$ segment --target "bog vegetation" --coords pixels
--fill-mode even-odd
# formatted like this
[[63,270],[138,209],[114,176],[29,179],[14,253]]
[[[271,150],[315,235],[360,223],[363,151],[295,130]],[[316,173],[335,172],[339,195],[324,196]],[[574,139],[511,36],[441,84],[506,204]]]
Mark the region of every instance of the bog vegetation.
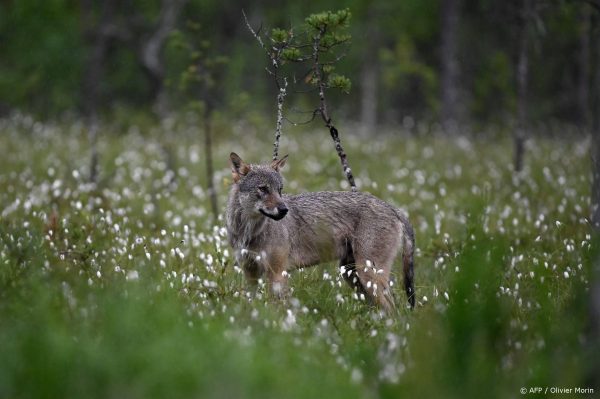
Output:
[[[88,183],[89,148],[80,122],[43,123],[17,113],[0,125],[0,266],[0,396],[5,397],[368,397],[395,397],[399,394],[421,397],[515,397],[522,386],[587,386],[594,350],[585,338],[592,244],[588,215],[590,203],[589,140],[582,135],[565,141],[540,137],[529,140],[527,166],[519,176],[512,172],[510,142],[501,135],[457,136],[406,131],[372,140],[349,134],[345,142],[359,187],[407,210],[415,227],[417,243],[416,270],[417,308],[409,312],[398,283],[395,288],[399,314],[392,319],[378,314],[347,287],[334,263],[291,273],[292,296],[284,302],[270,297],[264,286],[250,293],[227,245],[223,218],[213,222],[204,177],[203,151],[194,126],[184,119],[168,119],[158,127],[132,125],[125,134],[113,134],[114,125],[102,127],[100,176],[97,183]],[[330,141],[322,132],[298,129],[283,137],[281,145],[289,155],[285,191],[349,189]],[[247,122],[241,122],[217,140],[215,153],[218,202],[225,203],[230,176],[226,161],[230,150],[238,150],[247,160],[270,161],[271,139]],[[162,146],[169,141],[177,162],[167,162]]]

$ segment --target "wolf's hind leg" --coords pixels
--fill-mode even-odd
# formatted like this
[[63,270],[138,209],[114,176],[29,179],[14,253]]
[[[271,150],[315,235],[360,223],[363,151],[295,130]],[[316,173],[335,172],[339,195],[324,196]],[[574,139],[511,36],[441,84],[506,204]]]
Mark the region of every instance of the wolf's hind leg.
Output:
[[356,267],[355,260],[353,254],[351,245],[348,243],[346,243],[344,251],[339,264],[340,270],[344,279],[349,286],[358,293],[365,293],[361,283],[356,273]]
[[379,306],[389,314],[395,307],[393,295],[389,283],[389,272],[384,272],[390,268],[378,268],[377,263],[357,260],[355,270],[355,274],[358,279],[360,284],[367,299],[371,303]]

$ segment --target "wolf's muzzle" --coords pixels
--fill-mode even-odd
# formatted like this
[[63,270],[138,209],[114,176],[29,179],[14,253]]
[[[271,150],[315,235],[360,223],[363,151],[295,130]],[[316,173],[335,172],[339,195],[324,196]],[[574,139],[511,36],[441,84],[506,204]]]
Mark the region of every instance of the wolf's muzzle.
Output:
[[274,220],[280,220],[287,215],[288,211],[289,211],[287,207],[284,205],[279,205],[275,208],[277,212],[273,214],[265,211],[266,210],[260,209],[259,210],[263,215],[268,217]]

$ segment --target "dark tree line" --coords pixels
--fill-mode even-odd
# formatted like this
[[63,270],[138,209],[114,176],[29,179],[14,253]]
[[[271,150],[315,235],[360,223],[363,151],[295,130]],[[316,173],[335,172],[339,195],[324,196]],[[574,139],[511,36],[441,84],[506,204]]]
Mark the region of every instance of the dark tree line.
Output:
[[223,70],[221,109],[235,107],[244,93],[252,96],[254,106],[261,112],[271,112],[269,92],[264,84],[252,37],[247,34],[241,11],[245,9],[253,26],[288,26],[309,14],[329,9],[349,8],[352,14],[352,45],[339,68],[355,82],[349,96],[336,98],[337,114],[362,122],[366,132],[376,131],[375,126],[413,121],[440,122],[447,130],[465,123],[489,123],[515,126],[517,148],[527,135],[526,131],[543,121],[553,120],[590,127],[591,75],[595,73],[594,44],[597,40],[599,13],[591,11],[598,5],[594,0],[512,0],[501,2],[490,0],[418,0],[398,2],[358,0],[312,4],[287,1],[277,2],[227,2],[212,0],[127,0],[123,1],[61,0],[40,4],[31,0],[0,2],[0,110],[20,109],[50,119],[66,111],[79,112],[92,120],[120,108],[149,111],[160,117],[180,109],[194,94],[181,95],[174,83],[186,65],[168,56],[173,31],[184,31],[188,20],[200,23],[203,37],[231,59]]

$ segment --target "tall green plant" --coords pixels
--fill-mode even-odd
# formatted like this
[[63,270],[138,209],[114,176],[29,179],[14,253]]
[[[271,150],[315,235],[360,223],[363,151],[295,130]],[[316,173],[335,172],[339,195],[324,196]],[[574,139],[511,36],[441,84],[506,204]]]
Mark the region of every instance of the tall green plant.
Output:
[[176,87],[178,91],[187,95],[190,99],[187,104],[188,108],[193,112],[201,115],[203,125],[206,175],[207,185],[211,208],[215,223],[219,213],[214,177],[212,124],[213,114],[224,94],[221,92],[219,84],[223,78],[224,67],[228,61],[227,57],[215,53],[209,40],[203,39],[204,35],[200,24],[189,20],[186,25],[186,32],[178,31],[172,35],[172,46],[184,57],[183,67],[177,78]]
[[[278,114],[274,154],[275,159],[277,155],[281,130],[282,110],[281,105],[286,94],[288,80],[293,81],[296,86],[307,85],[309,89],[301,89],[303,93],[316,94],[317,98],[311,121],[319,115],[329,131],[341,162],[343,171],[353,191],[357,189],[353,175],[348,163],[347,156],[343,149],[338,131],[334,124],[328,107],[327,94],[330,89],[337,89],[349,94],[351,87],[351,82],[349,78],[336,72],[336,65],[345,55],[345,50],[339,50],[348,44],[351,37],[348,31],[351,14],[348,8],[333,12],[327,11],[309,15],[299,29],[287,29],[275,28],[263,38],[248,24],[249,28],[267,54],[271,64],[267,70],[274,79],[279,92],[278,97]],[[280,70],[283,65],[292,65],[292,77],[282,77]],[[270,43],[269,47],[263,43]]]

